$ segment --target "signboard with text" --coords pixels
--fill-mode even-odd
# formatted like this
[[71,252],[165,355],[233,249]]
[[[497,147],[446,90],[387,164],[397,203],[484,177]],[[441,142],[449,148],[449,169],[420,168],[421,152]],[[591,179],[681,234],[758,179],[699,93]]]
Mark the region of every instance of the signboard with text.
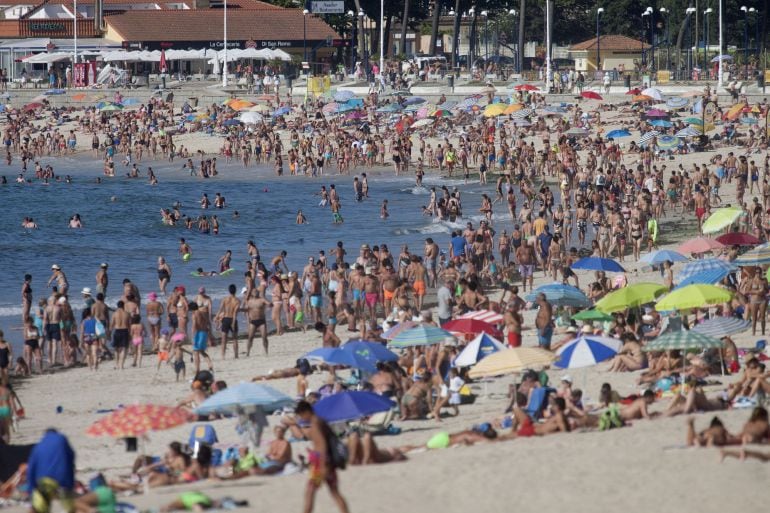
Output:
[[341,14],[345,12],[344,7],[344,0],[320,0],[316,1],[311,1],[311,12],[314,14]]

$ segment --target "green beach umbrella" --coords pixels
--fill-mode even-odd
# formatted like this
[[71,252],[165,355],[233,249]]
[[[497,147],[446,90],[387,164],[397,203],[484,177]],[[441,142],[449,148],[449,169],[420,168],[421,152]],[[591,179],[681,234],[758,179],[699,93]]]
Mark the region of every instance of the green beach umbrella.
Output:
[[608,294],[595,304],[595,309],[607,313],[612,313],[654,302],[656,298],[666,292],[667,288],[661,284],[653,283],[640,283],[621,288]]
[[613,317],[601,311],[594,309],[590,309],[588,310],[584,310],[572,316],[572,319],[583,321],[611,321]]
[[114,104],[107,104],[101,108],[101,111],[109,112],[110,111],[118,111],[122,110],[122,107],[118,105]]
[[683,330],[681,331],[673,331],[659,337],[648,343],[643,347],[643,351],[649,352],[656,351],[679,350],[699,349],[722,348],[724,343],[719,339],[690,330]]
[[710,216],[705,220],[702,226],[702,232],[705,234],[715,233],[727,227],[733,223],[742,215],[743,211],[741,208],[733,207],[726,207],[714,210]]
[[729,301],[732,297],[732,293],[723,288],[708,284],[692,284],[673,291],[656,303],[655,308],[659,311],[663,311],[682,310],[696,308],[723,303]]

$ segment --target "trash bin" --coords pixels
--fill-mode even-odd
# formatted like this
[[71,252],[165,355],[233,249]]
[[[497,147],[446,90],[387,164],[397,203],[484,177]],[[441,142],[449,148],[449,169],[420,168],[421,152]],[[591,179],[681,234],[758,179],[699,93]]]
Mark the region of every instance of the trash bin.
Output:
[[629,90],[631,89],[631,76],[627,74],[626,73],[623,77],[623,79],[624,87]]
[[447,75],[447,84],[450,89],[453,89],[454,87],[454,78],[455,80],[454,74],[451,74],[451,73]]

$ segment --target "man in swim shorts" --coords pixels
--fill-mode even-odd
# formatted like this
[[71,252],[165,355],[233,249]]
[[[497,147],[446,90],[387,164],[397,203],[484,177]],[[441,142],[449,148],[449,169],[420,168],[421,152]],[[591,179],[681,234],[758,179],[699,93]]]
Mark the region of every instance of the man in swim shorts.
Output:
[[199,308],[196,302],[190,302],[188,307],[192,314],[192,330],[194,335],[193,340],[193,357],[196,376],[200,370],[200,358],[202,354],[207,360],[211,369],[211,361],[206,352],[208,345],[208,335],[211,327],[209,317],[207,311]]
[[236,360],[239,356],[238,351],[237,324],[237,314],[240,308],[241,304],[236,295],[237,288],[234,284],[230,284],[228,288],[229,295],[221,301],[217,317],[220,321],[222,352],[222,359],[226,357],[228,334],[232,336],[233,340],[234,357]]
[[117,304],[117,308],[113,313],[110,319],[110,327],[113,337],[113,346],[116,351],[116,368],[123,370],[129,342],[130,314],[125,309],[125,304],[121,299]]

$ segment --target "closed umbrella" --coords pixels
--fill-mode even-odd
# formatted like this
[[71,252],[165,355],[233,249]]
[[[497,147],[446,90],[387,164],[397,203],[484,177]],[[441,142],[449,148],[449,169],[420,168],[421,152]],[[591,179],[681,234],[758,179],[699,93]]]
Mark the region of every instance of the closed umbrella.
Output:
[[616,312],[654,302],[658,297],[667,291],[666,287],[657,283],[637,283],[637,284],[626,286],[609,293],[596,303],[595,308],[604,312],[611,313]]
[[674,262],[681,262],[686,261],[689,259],[680,253],[672,250],[665,250],[658,250],[645,255],[640,258],[640,262],[646,263],[652,265],[656,265],[661,264],[667,261]]
[[485,333],[481,333],[465,346],[462,352],[456,357],[453,363],[454,367],[466,367],[474,365],[486,357],[499,351],[506,350],[506,346],[497,339]]
[[221,414],[234,414],[259,407],[267,413],[294,404],[295,400],[283,393],[269,386],[262,384],[244,382],[227,388],[207,398],[195,411],[198,415]]
[[702,231],[705,234],[715,233],[726,228],[736,221],[743,213],[743,209],[736,207],[726,207],[714,210],[708,218],[703,222]]
[[614,260],[608,258],[598,257],[586,257],[574,262],[571,266],[572,269],[614,272],[625,272],[624,268]]
[[699,236],[693,239],[691,239],[680,245],[677,249],[678,253],[689,254],[696,254],[703,253],[723,248],[725,245],[716,240]]
[[455,341],[456,339],[452,333],[443,329],[427,325],[421,325],[416,327],[403,331],[394,337],[389,344],[392,347],[401,348],[431,345],[447,341]]
[[620,340],[608,337],[590,336],[581,336],[567,343],[559,348],[556,353],[558,360],[553,364],[557,367],[565,369],[581,368],[592,366],[615,356],[620,350],[623,344]]
[[353,421],[367,416],[386,411],[396,407],[395,403],[386,397],[371,392],[361,391],[343,391],[324,398],[317,402],[313,407],[315,414],[330,423]]
[[550,303],[559,306],[567,306],[581,308],[589,307],[590,302],[585,294],[578,288],[568,285],[560,283],[544,285],[539,287],[525,296],[525,300],[532,302],[536,301],[538,295],[542,293],[546,296],[546,300]]
[[734,262],[738,267],[761,266],[770,263],[770,243],[766,243],[752,249],[738,257]]
[[692,261],[686,264],[678,274],[676,278],[680,282],[691,276],[710,271],[719,271],[724,273],[723,276],[729,274],[737,269],[736,265],[725,260],[714,258],[709,258]]
[[528,347],[516,347],[497,352],[483,359],[470,370],[469,375],[473,379],[514,373],[535,367],[542,367],[552,364],[555,359],[554,353],[540,348]]
[[661,311],[681,310],[697,308],[724,303],[728,301],[732,298],[732,293],[725,289],[713,285],[705,284],[692,284],[673,291],[664,297],[655,304],[656,310]]
[[693,327],[692,331],[713,337],[720,338],[746,331],[751,325],[750,321],[734,317],[725,317],[721,316],[711,318]]

